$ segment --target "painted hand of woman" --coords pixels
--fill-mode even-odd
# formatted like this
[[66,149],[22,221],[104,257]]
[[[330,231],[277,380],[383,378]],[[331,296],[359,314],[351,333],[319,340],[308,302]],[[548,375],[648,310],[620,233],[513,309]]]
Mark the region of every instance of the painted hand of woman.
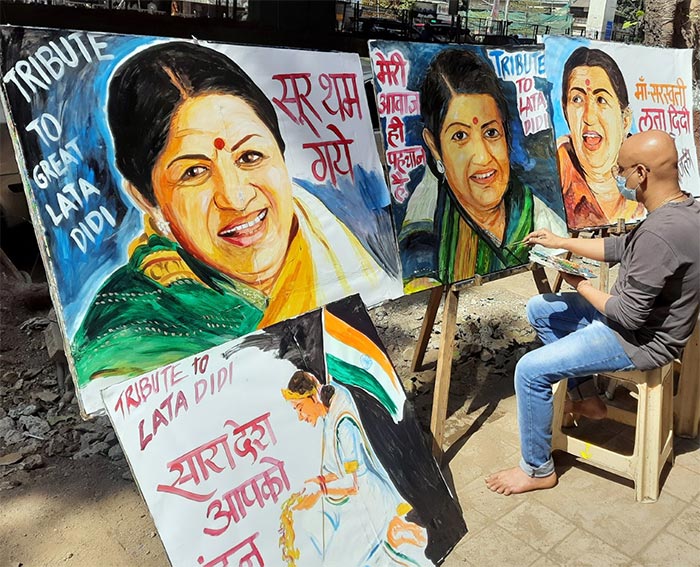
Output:
[[307,510],[313,507],[321,496],[321,491],[319,490],[304,495],[294,507],[297,510]]
[[562,248],[564,239],[554,234],[548,229],[541,228],[534,231],[527,235],[522,241],[529,246],[533,246],[538,244],[547,248],[555,249]]

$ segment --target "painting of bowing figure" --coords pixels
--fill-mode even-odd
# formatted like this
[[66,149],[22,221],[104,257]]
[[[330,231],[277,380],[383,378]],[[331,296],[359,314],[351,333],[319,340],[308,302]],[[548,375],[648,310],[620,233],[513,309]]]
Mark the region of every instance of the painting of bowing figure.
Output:
[[[320,557],[342,556],[347,565],[432,565],[423,554],[427,538],[425,529],[405,518],[412,508],[397,491],[374,452],[365,432],[355,403],[348,390],[330,377],[330,383],[322,385],[310,372],[297,371],[291,378],[287,388],[282,390],[283,397],[292,405],[300,420],[323,429],[320,474],[307,480],[304,490],[291,497],[294,512],[312,510],[323,517],[323,528],[318,532],[307,533]],[[355,539],[367,544],[347,546],[348,541]],[[365,516],[361,524],[352,521],[353,517]],[[293,530],[294,520],[290,519],[290,534]],[[362,529],[362,536],[357,533],[358,527]]]

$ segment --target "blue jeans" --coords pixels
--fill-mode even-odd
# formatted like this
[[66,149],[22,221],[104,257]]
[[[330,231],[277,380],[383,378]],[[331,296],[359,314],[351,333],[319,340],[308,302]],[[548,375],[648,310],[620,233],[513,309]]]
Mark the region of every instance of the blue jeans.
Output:
[[599,313],[590,303],[577,293],[546,294],[534,297],[527,303],[527,317],[544,345],[522,357],[517,364],[515,371],[515,382],[522,457],[520,466],[530,477],[544,477],[554,473],[554,464],[551,456],[552,386],[564,378],[575,378],[606,371],[629,370],[635,368],[613,331],[607,326],[605,316]]

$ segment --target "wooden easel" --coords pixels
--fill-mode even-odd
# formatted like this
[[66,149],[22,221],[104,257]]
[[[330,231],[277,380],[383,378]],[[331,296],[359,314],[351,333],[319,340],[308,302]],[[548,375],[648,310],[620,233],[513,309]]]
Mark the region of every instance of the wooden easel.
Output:
[[452,356],[454,344],[460,292],[470,287],[483,285],[484,283],[531,270],[539,293],[550,293],[551,289],[545,272],[542,266],[534,264],[516,267],[492,274],[481,276],[477,275],[472,279],[447,286],[439,286],[432,289],[411,366],[413,372],[420,370],[434,325],[436,316],[443,294],[445,295],[445,300],[437,365],[430,426],[433,439],[432,453],[439,462],[442,457],[445,425],[451,378]]
[[[605,227],[594,229],[578,231],[572,231],[572,238],[578,238],[582,232],[592,232],[592,238],[604,238],[611,234],[619,235],[626,233],[626,227],[624,219],[620,217],[614,227]],[[598,285],[599,289],[607,292],[609,288],[609,275],[610,267],[607,262],[600,262],[600,267]],[[553,289],[555,293],[560,290],[564,280],[560,272],[556,277]],[[568,261],[572,256],[572,252],[567,252],[565,257]]]

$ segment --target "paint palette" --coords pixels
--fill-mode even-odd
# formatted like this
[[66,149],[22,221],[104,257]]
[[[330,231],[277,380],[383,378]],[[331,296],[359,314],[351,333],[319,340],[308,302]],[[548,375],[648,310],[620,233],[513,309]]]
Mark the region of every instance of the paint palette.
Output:
[[560,256],[550,255],[538,250],[532,250],[529,255],[530,260],[542,265],[559,271],[589,279],[598,277],[593,272],[576,262],[564,258]]

